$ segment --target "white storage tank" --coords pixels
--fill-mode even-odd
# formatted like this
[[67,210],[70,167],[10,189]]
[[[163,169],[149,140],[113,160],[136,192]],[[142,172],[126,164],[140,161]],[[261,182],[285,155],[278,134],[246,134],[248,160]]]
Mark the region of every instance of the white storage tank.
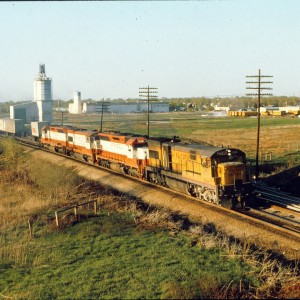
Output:
[[74,93],[74,105],[73,109],[75,110],[73,110],[75,114],[80,114],[81,112],[81,92],[77,91],[75,92]]
[[77,91],[73,93],[73,103],[70,103],[69,106],[69,113],[76,114],[81,114],[82,111],[81,106],[81,92]]

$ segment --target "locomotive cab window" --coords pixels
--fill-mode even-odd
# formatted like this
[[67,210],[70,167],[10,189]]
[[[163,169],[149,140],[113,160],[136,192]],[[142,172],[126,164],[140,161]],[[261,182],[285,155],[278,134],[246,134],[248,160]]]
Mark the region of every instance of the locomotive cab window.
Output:
[[150,158],[159,159],[159,155],[158,151],[153,150],[149,150],[149,156]]
[[135,149],[145,147],[147,147],[147,143],[141,143],[137,144],[133,146],[134,148]]
[[195,150],[191,150],[190,153],[190,160],[194,160],[195,162],[196,158],[196,151]]

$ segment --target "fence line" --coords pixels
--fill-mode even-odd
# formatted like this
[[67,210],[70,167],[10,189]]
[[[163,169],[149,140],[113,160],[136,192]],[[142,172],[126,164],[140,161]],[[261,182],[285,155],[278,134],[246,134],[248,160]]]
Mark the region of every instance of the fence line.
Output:
[[[267,148],[261,147],[259,153],[260,158],[260,162],[266,161],[270,161],[279,157],[299,152],[300,147],[299,144],[290,145],[288,144],[285,146],[283,146],[279,148]],[[256,155],[256,152],[252,150],[249,151],[246,151],[247,157],[249,159],[254,159]]]
[[55,214],[56,226],[59,227],[59,214],[63,212],[70,211],[68,210],[72,210],[74,211],[74,215],[77,219],[78,209],[79,207],[91,204],[92,202],[93,204],[94,210],[94,214],[97,215],[97,200],[93,200],[79,204],[74,205],[70,207],[66,208],[56,211],[55,210]]
[[[79,207],[89,205],[93,203],[93,207],[94,215],[97,215],[97,200],[92,200],[90,201],[74,205],[57,211],[55,211],[55,218],[56,226],[59,227],[59,214],[73,209],[75,217],[77,218],[78,210]],[[28,222],[29,236],[30,238],[34,238],[33,225],[33,219],[29,217]]]

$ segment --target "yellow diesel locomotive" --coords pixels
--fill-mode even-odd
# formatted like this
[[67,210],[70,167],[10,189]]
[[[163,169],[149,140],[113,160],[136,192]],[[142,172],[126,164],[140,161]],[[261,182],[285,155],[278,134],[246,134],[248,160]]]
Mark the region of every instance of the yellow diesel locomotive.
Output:
[[222,148],[196,143],[183,143],[175,137],[173,139],[161,138],[151,138],[148,140],[149,160],[146,169],[146,179],[153,183],[159,184],[181,192],[183,192],[209,202],[229,208],[244,207],[245,202],[251,188],[246,169],[246,158],[245,153],[240,150],[232,148]]

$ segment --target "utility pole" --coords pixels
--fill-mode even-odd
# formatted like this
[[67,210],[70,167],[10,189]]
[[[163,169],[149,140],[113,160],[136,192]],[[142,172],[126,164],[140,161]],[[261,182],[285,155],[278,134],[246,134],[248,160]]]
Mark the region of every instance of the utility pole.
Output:
[[103,114],[105,109],[106,112],[108,112],[108,108],[110,105],[110,103],[104,101],[104,97],[101,102],[97,102],[97,104],[100,104],[101,108],[100,127],[99,132],[102,132]]
[[256,154],[256,158],[255,175],[255,179],[257,182],[259,175],[258,163],[259,155],[259,151],[260,131],[260,117],[261,97],[264,96],[270,96],[273,94],[267,93],[262,93],[262,91],[267,90],[272,90],[272,88],[268,87],[264,87],[263,84],[270,84],[274,82],[268,81],[262,81],[263,78],[271,78],[274,76],[265,75],[261,75],[261,70],[259,69],[258,75],[248,76],[245,77],[248,78],[254,78],[257,80],[255,81],[249,81],[245,83],[248,84],[254,84],[254,86],[247,86],[246,89],[249,89],[256,90],[256,93],[245,94],[248,96],[257,96],[258,98],[258,106],[257,111],[258,109],[257,126],[257,133]]
[[153,100],[158,97],[157,96],[153,94],[158,93],[156,90],[157,90],[157,88],[151,87],[149,87],[149,85],[147,87],[139,88],[139,96],[147,98],[147,136],[149,139],[150,133],[150,125],[149,114],[150,108],[149,110],[150,103],[150,99]]
[[[66,111],[61,110],[59,111],[54,110],[53,118],[53,122],[57,123],[55,124],[61,124],[59,125],[63,126],[65,122],[66,121],[68,120],[68,116],[70,114]],[[37,120],[32,120],[35,121]]]

